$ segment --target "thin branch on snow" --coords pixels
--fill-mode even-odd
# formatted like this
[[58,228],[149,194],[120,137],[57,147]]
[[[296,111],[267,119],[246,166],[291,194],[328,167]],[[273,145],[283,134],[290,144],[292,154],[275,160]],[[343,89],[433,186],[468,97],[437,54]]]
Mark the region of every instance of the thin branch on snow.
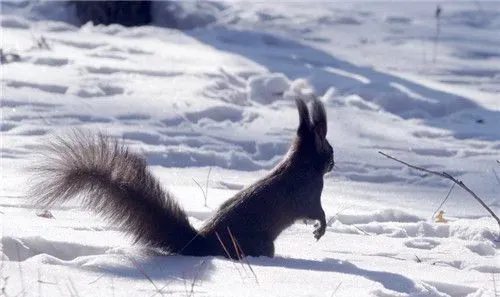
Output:
[[332,293],[330,297],[334,297],[334,296],[339,289],[342,284],[342,282],[339,282],[339,283],[336,288]]
[[205,190],[202,187],[193,177],[193,180],[197,185],[200,189],[204,197],[204,206],[207,207],[208,207],[207,201],[208,197],[208,189],[210,174],[212,170],[212,166],[211,168],[210,166],[206,181]]
[[132,263],[139,272],[152,284],[155,289],[156,293],[161,294],[159,295],[164,296],[163,292],[162,291],[156,284],[152,279],[146,272],[137,262],[132,256],[125,255]]
[[[452,181],[466,191],[482,205],[491,215],[497,222],[500,228],[500,220],[496,214],[485,204],[483,200],[476,195],[471,189],[466,186],[463,182],[456,179],[452,176],[446,172],[439,172],[412,165],[408,163],[395,158],[380,151],[379,150],[379,154],[380,154],[390,159],[405,165],[413,169],[419,170],[427,173],[439,176],[443,178],[448,179]],[[500,231],[498,240],[500,240]]]
[[[206,262],[206,260],[204,260],[198,265],[194,275],[190,285],[190,291],[188,292],[186,292],[188,297],[196,295],[195,294],[194,289],[198,280],[199,280],[200,275],[203,268],[203,266]],[[186,281],[187,277],[188,276],[185,276],[184,281]]]
[[492,170],[497,181],[500,186],[500,178],[496,171],[494,170],[496,169],[492,169]]
[[448,192],[445,198],[439,206],[435,211],[431,217],[431,219],[434,218],[437,213],[441,208],[450,196],[451,193],[453,189],[456,184],[454,183],[453,183]]
[[200,184],[193,178],[193,180],[200,189],[203,195],[205,203],[205,207],[206,206],[207,196],[204,190]]
[[497,292],[497,287],[495,277],[495,273],[492,272],[491,275],[492,275],[493,287],[494,293],[494,297],[495,297],[499,296]]

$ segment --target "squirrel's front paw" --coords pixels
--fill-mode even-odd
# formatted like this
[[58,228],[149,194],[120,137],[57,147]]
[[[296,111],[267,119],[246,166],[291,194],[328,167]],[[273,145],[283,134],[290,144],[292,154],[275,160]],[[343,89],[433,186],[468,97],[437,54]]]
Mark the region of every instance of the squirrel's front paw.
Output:
[[325,234],[326,230],[326,224],[318,224],[317,223],[316,228],[313,233],[315,238],[318,240]]

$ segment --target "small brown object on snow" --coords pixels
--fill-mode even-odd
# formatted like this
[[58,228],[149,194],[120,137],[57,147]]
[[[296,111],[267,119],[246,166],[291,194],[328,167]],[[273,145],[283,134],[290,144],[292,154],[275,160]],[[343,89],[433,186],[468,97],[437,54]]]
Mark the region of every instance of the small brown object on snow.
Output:
[[436,216],[435,218],[435,222],[438,223],[446,223],[449,221],[443,217],[444,215],[444,211],[442,210],[440,210]]

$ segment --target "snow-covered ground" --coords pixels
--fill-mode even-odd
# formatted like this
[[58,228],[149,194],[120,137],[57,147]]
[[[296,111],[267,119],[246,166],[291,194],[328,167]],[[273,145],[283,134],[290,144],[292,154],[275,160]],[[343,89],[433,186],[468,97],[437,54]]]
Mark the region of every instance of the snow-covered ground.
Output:
[[[467,296],[498,296],[500,279],[498,227],[482,206],[456,186],[442,208],[448,223],[434,223],[432,216],[452,185],[449,181],[410,170],[378,154],[378,150],[432,170],[445,170],[471,187],[496,213],[500,212],[500,94],[500,2],[468,1],[442,3],[439,38],[436,46],[435,2],[373,2],[345,1],[341,3],[270,1],[236,2],[180,3],[185,28],[200,22],[208,25],[184,31],[151,26],[131,28],[116,25],[75,27],[67,8],[56,2],[30,3],[2,3],[1,34],[3,53],[19,53],[20,61],[1,65],[1,173],[0,204],[2,259],[0,266],[0,293],[9,296]],[[325,235],[318,243],[313,239],[313,226],[298,222],[277,239],[276,258],[248,258],[249,265],[212,257],[155,256],[135,245],[119,230],[72,203],[52,210],[54,219],[41,218],[24,198],[30,173],[25,168],[33,162],[39,142],[74,126],[98,130],[123,138],[135,150],[145,155],[158,178],[175,194],[197,227],[210,217],[225,199],[265,174],[285,153],[299,121],[292,97],[314,90],[326,104],[329,121],[328,139],[335,149],[336,168],[326,176],[322,202],[330,222]],[[208,207],[204,206],[203,194],[194,181],[204,186],[208,176]],[[161,25],[164,3],[157,3],[155,22]],[[37,45],[44,37],[49,48]]]

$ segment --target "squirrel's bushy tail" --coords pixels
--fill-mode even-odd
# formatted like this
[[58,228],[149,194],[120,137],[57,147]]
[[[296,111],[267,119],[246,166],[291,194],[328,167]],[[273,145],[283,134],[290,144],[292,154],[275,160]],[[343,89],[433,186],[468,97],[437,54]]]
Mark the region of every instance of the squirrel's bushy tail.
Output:
[[192,246],[194,242],[199,243],[198,233],[190,224],[185,213],[177,203],[169,192],[164,190],[148,169],[146,161],[138,155],[130,152],[121,142],[103,135],[76,130],[66,136],[57,138],[44,146],[42,152],[42,159],[32,168],[35,170],[34,183],[29,195],[38,205],[46,207],[67,201],[81,193],[83,206],[103,216],[112,223],[118,225],[128,233],[133,235],[136,241],[154,247],[182,254],[192,254],[197,247]]

